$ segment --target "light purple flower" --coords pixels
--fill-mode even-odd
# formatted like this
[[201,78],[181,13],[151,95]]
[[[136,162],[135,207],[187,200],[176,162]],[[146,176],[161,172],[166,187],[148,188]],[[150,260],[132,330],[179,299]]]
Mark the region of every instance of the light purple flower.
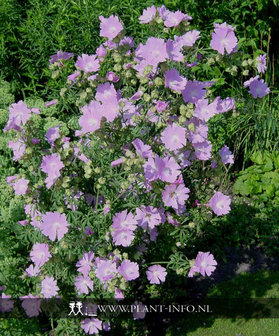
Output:
[[43,234],[48,237],[51,241],[55,241],[55,239],[61,240],[68,231],[68,227],[69,225],[67,221],[66,216],[65,214],[61,214],[57,211],[54,212],[45,212],[47,213],[42,216],[42,222],[40,228]]
[[231,201],[230,197],[225,195],[221,192],[215,192],[214,196],[210,199],[209,204],[213,211],[217,216],[225,215],[229,213],[231,209],[230,207]]
[[205,275],[209,276],[213,273],[216,268],[217,263],[213,255],[208,252],[198,252],[198,254],[194,263],[189,272],[188,277],[193,277],[194,273],[197,272],[205,276]]
[[263,79],[258,80],[258,79],[252,81],[249,87],[250,87],[249,93],[255,98],[260,97],[258,98],[262,98],[270,92],[270,90],[269,88]]
[[139,226],[140,226],[146,230],[147,226],[152,229],[161,223],[164,223],[166,218],[165,217],[163,213],[161,212],[156,208],[152,206],[142,206],[141,208],[137,208],[136,210],[136,214],[135,218],[137,221]]
[[184,60],[184,56],[182,52],[180,51],[181,47],[179,44],[174,41],[170,39],[169,38],[166,44],[167,52],[170,60],[174,61],[181,62]]
[[152,157],[153,153],[152,154],[152,150],[150,146],[145,144],[139,139],[138,138],[134,140],[133,139],[132,143],[136,150],[139,156],[143,157],[144,158]]
[[99,260],[96,268],[95,273],[96,277],[103,283],[108,281],[114,278],[117,272],[116,263],[111,261],[112,260]]
[[56,139],[57,140],[60,136],[59,131],[59,127],[61,126],[57,125],[59,126],[49,128],[46,134],[46,139],[50,145],[53,145]]
[[17,142],[9,141],[8,144],[8,148],[12,149],[13,151],[13,160],[16,161],[17,161],[25,154],[26,146],[22,139],[21,138],[16,141]]
[[76,82],[76,81],[80,74],[80,71],[76,70],[76,71],[67,77],[67,80],[70,82]]
[[144,165],[145,176],[147,180],[152,181],[159,179],[165,182],[173,183],[176,180],[180,173],[180,167],[176,162],[173,157],[160,158],[157,154],[155,160],[152,158],[148,158],[148,160]]
[[163,191],[162,194],[162,198],[165,205],[173,207],[175,209],[179,209],[179,207],[183,207],[185,202],[189,197],[190,190],[189,189],[185,187],[183,183],[179,183],[181,184],[175,184],[167,185]]
[[178,11],[174,12],[169,11],[164,22],[164,25],[167,27],[176,27],[183,21],[187,21],[192,19],[190,15],[189,17],[188,15],[181,12],[182,11],[176,10]]
[[121,264],[118,268],[118,272],[123,276],[126,281],[129,281],[137,279],[139,276],[139,268],[138,264],[129,260],[123,260]]
[[121,158],[117,159],[111,162],[111,167],[115,167],[120,165],[124,162],[124,158]]
[[159,14],[159,16],[163,19],[161,20],[165,20],[167,19],[167,15],[171,12],[163,5],[162,6],[157,8],[157,10]]
[[81,321],[81,327],[84,331],[86,333],[91,335],[95,334],[99,334],[99,330],[100,332],[102,329],[102,322],[97,318],[87,318]]
[[149,23],[150,22],[155,18],[156,14],[156,8],[153,4],[153,6],[149,7],[145,9],[144,9],[142,14],[139,18],[139,20],[141,24],[145,23]]
[[267,69],[267,55],[265,54],[263,55],[259,55],[256,60],[257,62],[257,69],[259,73],[265,73]]
[[59,100],[56,99],[46,102],[44,106],[47,107],[49,107],[57,104],[59,102],[57,101]]
[[169,104],[169,103],[164,101],[158,100],[156,103],[156,107],[155,105],[157,112],[161,112],[167,109]]
[[115,229],[119,229],[128,230],[134,231],[137,227],[137,222],[135,218],[132,213],[128,213],[127,210],[124,210],[120,212],[115,214],[113,218],[113,223],[111,227]]
[[100,58],[102,59],[103,58],[107,55],[107,52],[106,48],[102,45],[100,45],[96,50],[96,55]]
[[167,273],[165,268],[159,265],[152,265],[154,266],[150,266],[146,272],[147,277],[151,284],[159,284],[163,282],[165,282],[165,280]]
[[234,156],[228,147],[226,145],[222,147],[219,151],[219,155],[221,156],[221,161],[222,159],[223,164],[233,164],[234,162]]
[[111,71],[106,74],[106,79],[114,83],[118,82],[119,81],[119,77],[117,76],[116,75],[114,72]]
[[188,47],[192,47],[197,40],[198,39],[200,38],[200,32],[196,30],[191,30],[193,31],[188,31],[188,32],[181,36],[175,36],[175,38],[174,40],[177,46],[181,47],[179,48]]
[[80,272],[85,276],[87,276],[89,273],[93,265],[94,253],[92,252],[87,252],[89,253],[84,253],[82,258],[80,259],[79,260],[76,265],[78,272]]
[[131,245],[131,244],[134,239],[134,232],[131,230],[119,229],[115,229],[117,230],[113,230],[111,234],[113,239],[114,244],[117,246],[122,246],[126,247]]
[[181,92],[184,100],[186,102],[195,103],[200,99],[204,98],[206,93],[206,91],[205,87],[207,87],[207,83],[205,82],[201,82],[194,80],[195,81],[188,80],[184,90]]
[[23,178],[19,178],[14,184],[13,182],[13,186],[15,194],[16,195],[23,195],[27,193],[28,192],[28,188],[29,180]]
[[185,89],[186,83],[187,85],[187,79],[180,75],[180,74],[176,69],[172,69],[165,72],[165,87],[167,87],[177,92],[180,92]]
[[22,300],[22,307],[25,311],[28,317],[33,317],[38,316],[41,311],[40,307],[41,301],[41,299],[36,295],[28,294],[27,296],[23,296],[19,298]]
[[211,154],[212,146],[211,142],[207,140],[204,141],[199,143],[192,144],[195,150],[195,154],[198,159],[204,161],[208,160],[211,158]]
[[137,56],[141,57],[146,63],[146,65],[151,65],[155,68],[156,68],[158,64],[167,60],[168,59],[168,55],[165,42],[164,39],[152,37],[149,37],[145,45],[142,45],[137,54]]
[[45,181],[48,189],[54,184],[57,179],[57,178],[61,176],[60,171],[64,166],[64,165],[60,158],[60,155],[55,153],[47,156],[44,156],[40,167],[42,171],[49,175],[48,176]]
[[172,125],[168,125],[166,129],[161,133],[161,139],[167,149],[172,150],[174,150],[182,148],[187,145],[186,144],[186,132],[185,128],[174,123]]
[[53,276],[49,277],[50,276],[45,276],[45,277],[41,284],[41,294],[43,294],[43,297],[46,298],[50,298],[57,295],[59,289],[57,286],[57,282],[58,281],[54,280]]
[[212,34],[212,38],[210,44],[211,47],[218,52],[224,56],[225,52],[228,54],[232,53],[237,47],[238,40],[236,36],[235,37],[234,28],[231,26],[225,24],[227,23],[223,23],[222,25],[215,24],[215,28],[213,33]]
[[96,57],[96,55],[92,55],[82,54],[82,56],[79,56],[75,64],[75,66],[79,68],[85,72],[86,73],[96,72],[99,70],[100,66],[99,61]]
[[25,125],[31,116],[31,111],[27,106],[21,99],[18,103],[16,103],[12,104],[9,108],[9,119],[3,131],[6,131],[10,129],[20,130],[20,125]]
[[100,28],[101,28],[100,32],[100,36],[108,38],[109,40],[113,40],[123,29],[123,28],[122,24],[117,16],[112,15],[108,18],[104,18],[103,16],[99,16],[100,21]]
[[46,244],[35,243],[30,253],[30,257],[31,259],[35,264],[36,265],[41,267],[42,266],[51,258],[51,255],[49,251],[49,246],[50,245]]
[[31,264],[28,268],[25,269],[26,275],[30,277],[35,277],[39,274],[40,268],[40,266]]
[[64,60],[66,60],[74,56],[74,54],[72,53],[64,52],[63,53],[60,49],[56,54],[52,55],[51,56],[49,63],[52,64],[59,61]]
[[75,282],[75,286],[79,295],[84,294],[89,294],[89,288],[92,292],[93,290],[93,282],[89,277],[89,276],[80,275],[76,277]]
[[4,293],[2,293],[0,299],[0,313],[4,313],[9,312],[14,308],[14,302],[13,300],[9,300],[11,299],[11,295],[7,295]]
[[212,117],[218,113],[217,110],[217,106],[218,100],[215,99],[210,105],[208,99],[199,99],[195,104],[196,106],[193,116],[196,117],[202,121],[204,121],[206,122]]

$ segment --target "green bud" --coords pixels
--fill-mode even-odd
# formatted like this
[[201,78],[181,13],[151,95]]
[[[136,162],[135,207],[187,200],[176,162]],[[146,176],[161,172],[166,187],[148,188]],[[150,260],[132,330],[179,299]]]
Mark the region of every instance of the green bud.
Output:
[[143,98],[145,102],[149,102],[151,99],[150,95],[146,93],[143,95]]
[[126,78],[131,78],[132,76],[132,72],[129,70],[125,72],[127,73],[125,74]]
[[158,88],[158,86],[162,86],[164,83],[162,79],[163,78],[157,77],[154,79],[154,83],[156,87],[157,86]]
[[115,72],[120,72],[122,68],[121,65],[117,64],[116,65],[115,64],[113,68]]
[[248,76],[249,74],[249,70],[245,70],[242,72],[243,76]]
[[144,69],[143,73],[144,75],[148,75],[153,69],[154,68],[150,65],[147,65]]
[[244,67],[248,66],[248,64],[247,60],[244,60],[242,63],[243,68]]
[[60,95],[62,98],[67,90],[66,88],[62,88],[60,91]]
[[188,129],[193,132],[194,132],[195,128],[195,125],[192,123],[191,122],[188,126]]
[[131,80],[131,85],[135,86],[137,83],[138,82],[134,79]]

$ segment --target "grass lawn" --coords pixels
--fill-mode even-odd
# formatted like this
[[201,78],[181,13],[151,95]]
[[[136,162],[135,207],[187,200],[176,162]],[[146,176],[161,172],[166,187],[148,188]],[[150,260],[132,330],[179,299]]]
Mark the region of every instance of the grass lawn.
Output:
[[[205,319],[203,321],[196,319],[185,319],[168,329],[167,336],[175,335],[186,336],[267,336],[279,336],[279,315],[278,318],[244,319],[245,318]],[[266,298],[279,299],[279,272],[260,271],[256,273],[244,273],[235,277],[233,280],[221,283],[216,286],[209,292],[208,297],[215,298],[215,297],[228,299],[233,298]]]

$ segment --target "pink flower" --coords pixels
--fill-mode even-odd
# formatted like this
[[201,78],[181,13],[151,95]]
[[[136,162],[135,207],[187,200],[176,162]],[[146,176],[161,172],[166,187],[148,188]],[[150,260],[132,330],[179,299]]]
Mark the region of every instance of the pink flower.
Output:
[[175,184],[167,185],[163,191],[162,194],[162,198],[165,205],[173,207],[175,209],[179,209],[179,207],[184,206],[185,201],[189,198],[188,192],[189,194],[190,190],[189,189],[185,187],[183,183],[179,184]]
[[123,260],[121,264],[118,268],[118,272],[123,276],[126,281],[129,281],[137,279],[139,276],[139,268],[138,264],[129,260]]
[[151,284],[160,284],[160,282],[165,282],[165,280],[167,273],[165,268],[159,265],[152,265],[154,266],[150,266],[146,272],[147,277]]
[[198,252],[198,254],[194,263],[189,272],[188,277],[193,277],[194,273],[197,272],[205,276],[205,275],[209,276],[213,273],[216,268],[217,263],[213,255],[208,252]]
[[96,50],[96,54],[99,58],[103,58],[107,55],[107,51],[105,47],[102,45],[100,45]]
[[121,165],[124,161],[124,159],[122,158],[120,158],[111,162],[111,167],[115,167]]
[[102,118],[103,108],[101,104],[99,102],[95,101],[90,101],[92,102],[88,105],[83,107],[82,110],[83,114],[79,119],[79,124],[82,128],[81,130],[82,134],[91,133],[99,129],[100,127],[100,123]]
[[58,102],[57,98],[56,100],[55,98],[54,100],[46,102],[45,105],[45,107],[49,107],[57,104]]
[[10,129],[20,130],[20,125],[25,125],[31,116],[31,111],[27,106],[21,99],[18,103],[13,103],[9,108],[10,115],[9,113],[9,119],[3,131],[6,131]]
[[204,98],[206,93],[205,86],[206,88],[206,83],[201,82],[194,80],[195,81],[188,80],[186,85],[183,91],[182,90],[182,95],[185,102],[195,103],[200,99]]
[[113,15],[112,15],[108,18],[104,18],[103,16],[99,16],[100,22],[101,20],[100,26],[101,30],[100,32],[100,36],[108,38],[109,40],[113,40],[123,29],[123,27],[118,17]]
[[221,159],[223,163],[223,164],[227,164],[228,163],[233,164],[234,162],[234,156],[227,146],[226,145],[222,147],[219,151],[220,157],[221,155]]
[[56,140],[60,137],[59,132],[59,124],[58,126],[49,128],[46,134],[46,139],[50,145],[53,145],[55,141]]
[[111,227],[115,229],[128,230],[134,231],[137,227],[137,222],[132,213],[128,213],[127,210],[124,210],[120,212],[115,214],[113,218],[113,223]]
[[43,297],[46,298],[50,298],[57,295],[59,289],[57,286],[57,282],[58,281],[54,280],[53,276],[49,277],[50,276],[46,276],[42,282],[41,285],[41,294],[43,294]]
[[147,226],[152,229],[153,228],[161,223],[164,223],[166,218],[165,218],[164,214],[157,209],[152,206],[142,206],[141,208],[137,208],[136,210],[136,214],[135,218],[137,221],[139,226],[140,226],[146,230]]
[[102,323],[99,319],[95,318],[86,318],[85,320],[81,321],[81,327],[84,331],[86,333],[91,335],[94,334],[99,334],[99,330],[100,332],[102,329]]
[[29,180],[23,178],[19,178],[14,184],[13,182],[13,186],[15,193],[15,195],[23,195],[27,193],[28,189]]
[[185,14],[178,10],[179,11],[173,12],[169,11],[166,17],[166,21],[165,19],[164,24],[166,27],[176,27],[183,21],[187,21],[192,19],[191,17],[186,14]]
[[48,237],[51,241],[55,241],[55,240],[57,236],[58,241],[61,240],[68,231],[68,227],[69,225],[66,218],[65,214],[61,214],[57,211],[55,212],[46,212],[46,214],[42,216],[42,223],[40,227],[41,230],[44,235]]
[[75,64],[75,66],[82,70],[86,73],[89,73],[98,71],[100,67],[99,61],[96,57],[96,55],[92,55],[82,54],[82,56],[79,56]]
[[223,23],[222,25],[215,24],[215,28],[213,33],[212,34],[212,38],[210,44],[211,47],[218,52],[223,55],[225,54],[225,51],[229,54],[233,52],[237,47],[238,40],[237,39],[234,32],[234,28],[231,26],[225,24],[227,23]]
[[33,317],[38,316],[41,311],[40,307],[41,301],[38,296],[35,296],[31,294],[26,295],[28,296],[23,296],[19,298],[22,300],[22,307],[25,311],[28,317]]
[[56,62],[58,62],[62,60],[66,60],[74,56],[74,54],[72,53],[64,52],[63,53],[60,49],[56,54],[52,55],[51,56],[49,63],[52,64]]
[[182,148],[187,145],[186,144],[186,132],[185,128],[174,123],[172,125],[168,125],[166,129],[161,133],[161,137],[162,141],[166,147],[166,148],[170,150],[174,150]]
[[112,260],[99,260],[97,264],[97,266],[95,272],[96,277],[103,283],[108,281],[114,278],[117,272],[116,263],[111,261]]
[[153,6],[147,8],[143,10],[143,14],[139,17],[139,20],[141,24],[145,23],[149,23],[150,22],[155,18],[156,14],[156,8],[153,4]]
[[14,307],[14,302],[13,300],[9,300],[11,299],[11,295],[7,295],[4,293],[2,293],[0,299],[0,312],[3,313],[10,312]]
[[231,209],[230,207],[231,201],[230,197],[225,195],[221,192],[215,192],[214,196],[210,199],[209,204],[213,211],[217,216],[224,215],[228,214],[229,213]]
[[75,282],[75,286],[79,295],[84,294],[88,294],[89,292],[88,288],[89,289],[92,291],[93,291],[93,282],[89,277],[89,276],[80,275],[76,277]]
[[180,48],[187,47],[192,47],[196,41],[196,40],[200,38],[200,32],[196,30],[192,30],[194,31],[189,31],[183,35],[181,36],[175,36],[175,42]]
[[119,81],[119,77],[117,76],[116,75],[114,72],[111,71],[106,74],[106,79],[110,81],[115,83]]
[[113,230],[111,234],[113,239],[114,244],[117,246],[122,246],[126,247],[131,245],[131,244],[134,239],[134,235],[133,231],[129,230],[118,229],[114,230]]
[[133,139],[132,143],[136,150],[139,156],[143,157],[144,158],[152,157],[153,153],[152,154],[152,150],[150,146],[145,144],[139,139],[138,138],[134,140]]
[[170,60],[174,61],[181,62],[184,60],[184,56],[182,52],[179,50],[181,50],[181,46],[177,43],[170,39],[169,38],[166,44],[167,52]]
[[94,253],[92,252],[87,252],[89,253],[84,253],[82,258],[80,259],[79,260],[76,265],[78,272],[80,272],[85,276],[87,276],[93,265]]
[[208,99],[200,99],[195,103],[196,107],[193,116],[196,117],[202,121],[204,121],[206,122],[212,117],[218,113],[217,110],[217,106],[218,100],[215,99],[211,104],[208,103]]
[[165,87],[168,87],[173,90],[177,92],[183,91],[185,87],[187,82],[186,78],[185,78],[179,74],[179,73],[176,69],[172,69],[165,72]]
[[157,155],[156,154],[155,160],[152,158],[148,158],[148,160],[144,165],[145,176],[147,180],[152,181],[159,179],[165,182],[173,183],[179,175],[180,173],[180,167],[176,162],[173,157],[161,158]]
[[43,157],[42,162],[40,167],[42,171],[49,175],[48,176],[45,181],[48,189],[54,184],[57,179],[57,178],[61,176],[60,171],[64,166],[63,162],[61,161],[60,156],[59,154],[50,154],[52,155],[45,156]]
[[151,65],[155,68],[156,68],[158,64],[167,60],[168,59],[168,55],[165,42],[163,39],[152,37],[150,37],[146,42],[146,44],[141,46],[137,55],[138,56],[142,58],[146,63],[146,65]]
[[41,267],[42,266],[51,258],[51,255],[49,251],[49,246],[50,245],[46,244],[35,243],[30,253],[30,257],[31,259],[35,264],[36,265]]
[[211,158],[211,154],[212,146],[211,142],[207,140],[204,141],[199,143],[194,143],[193,145],[195,150],[195,154],[198,159],[204,161],[208,160]]
[[22,139],[18,139],[16,142],[10,141],[8,143],[8,148],[12,149],[13,151],[13,160],[16,161],[17,161],[25,154],[26,146]]
[[25,269],[25,271],[27,275],[27,276],[32,277],[34,277],[38,275],[40,270],[40,266],[31,264],[28,268]]

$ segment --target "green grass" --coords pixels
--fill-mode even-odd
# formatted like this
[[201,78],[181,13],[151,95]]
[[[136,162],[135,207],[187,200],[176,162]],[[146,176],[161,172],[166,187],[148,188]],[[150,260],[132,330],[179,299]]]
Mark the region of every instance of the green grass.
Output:
[[[210,319],[203,319],[205,320],[190,318],[192,319],[187,319],[181,320],[176,324],[170,327],[166,335],[169,336],[175,335],[176,336],[255,336],[279,336],[279,318],[246,319],[242,318]],[[262,271],[255,273],[244,273],[229,281],[221,283],[216,286],[209,292],[208,297],[213,298],[250,298],[274,298],[279,299],[279,272]]]

